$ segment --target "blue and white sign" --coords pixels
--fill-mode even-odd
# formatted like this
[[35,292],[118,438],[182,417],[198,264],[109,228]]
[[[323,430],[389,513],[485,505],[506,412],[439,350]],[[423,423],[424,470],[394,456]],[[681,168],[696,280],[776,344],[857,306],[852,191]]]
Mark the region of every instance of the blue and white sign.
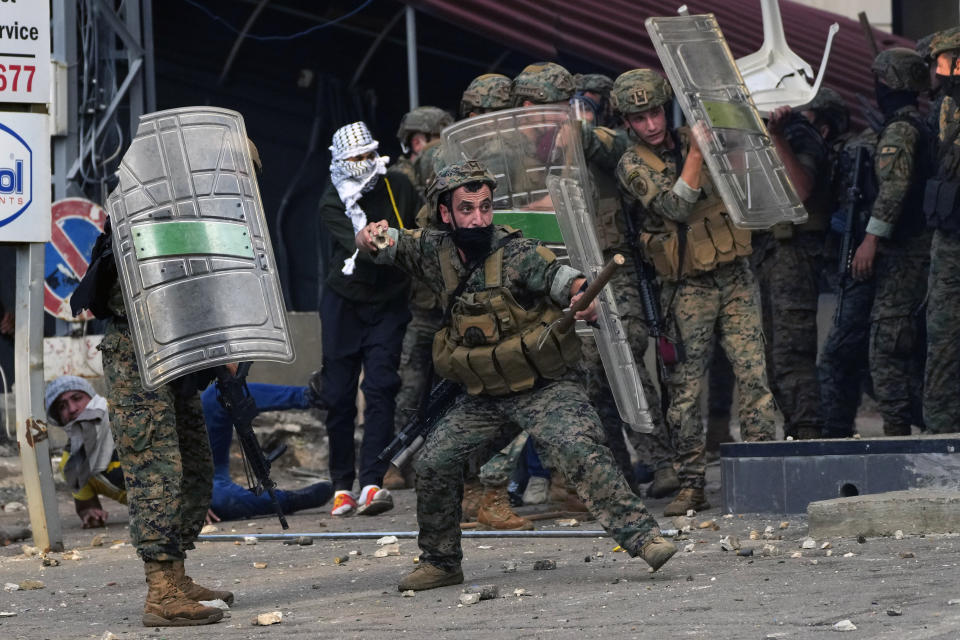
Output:
[[48,242],[51,236],[50,136],[48,132],[47,115],[43,114],[1,112],[0,117],[0,242]]

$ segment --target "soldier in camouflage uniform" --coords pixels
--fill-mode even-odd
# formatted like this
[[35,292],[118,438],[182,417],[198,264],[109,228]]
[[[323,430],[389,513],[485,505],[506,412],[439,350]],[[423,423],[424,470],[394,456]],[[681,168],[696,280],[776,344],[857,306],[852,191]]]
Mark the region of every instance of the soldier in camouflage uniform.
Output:
[[948,195],[960,181],[960,56],[960,26],[938,33],[931,43],[931,57],[934,61],[943,96],[939,115],[938,152],[936,175],[928,184],[924,200],[924,209],[929,226],[933,229],[926,324],[928,338],[923,405],[925,424],[931,433],[957,432],[960,428],[960,324],[960,277],[960,204]]
[[613,79],[603,74],[575,74],[574,79],[576,92],[571,101],[575,113],[580,119],[585,120],[596,126],[617,127],[610,103],[610,94],[613,84]]
[[923,346],[921,325],[916,315],[926,296],[931,236],[926,230],[920,206],[926,181],[931,172],[931,136],[917,108],[918,93],[929,86],[928,68],[916,51],[904,48],[891,48],[879,53],[871,67],[877,79],[877,102],[886,119],[876,149],[874,168],[878,183],[878,192],[872,207],[864,238],[854,255],[851,271],[854,278],[865,279],[875,274],[875,295],[871,318],[870,343],[870,370],[885,435],[910,435],[912,424],[921,425],[921,389],[917,382],[921,379]]
[[675,450],[662,415],[659,392],[643,362],[649,345],[649,335],[639,289],[638,272],[628,240],[620,193],[616,178],[617,162],[633,144],[624,130],[592,125],[586,121],[582,126],[582,139],[585,159],[591,176],[597,215],[596,232],[606,261],[618,253],[626,257],[626,264],[614,274],[611,283],[620,317],[635,358],[655,431],[649,434],[640,433],[626,426],[621,419],[596,344],[589,341],[584,345],[584,361],[587,371],[587,390],[608,435],[608,443],[624,474],[636,489],[636,481],[624,440],[624,432],[642,462],[653,471],[653,482],[646,490],[650,498],[661,498],[675,493],[680,485],[673,464]]
[[[399,590],[420,590],[461,583],[460,508],[463,463],[472,452],[504,430],[525,430],[547,449],[549,459],[560,468],[608,533],[632,556],[640,556],[656,570],[676,552],[676,546],[659,536],[658,525],[629,487],[603,443],[603,430],[572,367],[580,344],[572,329],[563,334],[554,332],[540,349],[535,345],[548,324],[578,296],[585,279],[572,268],[558,263],[554,254],[537,242],[492,224],[495,180],[480,162],[472,161],[443,168],[437,175],[438,215],[450,229],[398,233],[371,223],[356,236],[358,249],[374,252],[376,262],[396,265],[432,286],[438,296],[453,297],[450,320],[435,342],[434,359],[437,372],[468,388],[428,436],[416,459],[420,565],[399,583]],[[592,304],[577,316],[588,320],[597,316]],[[387,248],[377,250],[374,240],[386,236]]]
[[804,116],[788,107],[780,107],[771,114],[767,127],[788,175],[809,214],[809,221],[797,226],[787,223],[777,225],[769,232],[755,234],[753,262],[757,270],[761,290],[771,383],[777,403],[783,412],[785,435],[800,439],[818,438],[821,434],[820,397],[816,366],[817,354],[817,312],[819,296],[825,282],[828,260],[824,250],[831,212],[830,165],[828,148],[820,134]]
[[[853,436],[855,418],[864,386],[868,379],[868,356],[870,317],[874,295],[874,278],[855,280],[846,276],[839,279],[838,287],[842,287],[842,302],[819,355],[817,370],[820,392],[823,437],[836,438]],[[861,199],[874,196],[863,192],[867,184],[858,185],[861,200],[850,202],[850,188],[855,178],[857,154],[869,150],[869,155],[863,154],[864,161],[871,156],[876,143],[876,133],[870,128],[856,135],[849,130],[849,112],[843,98],[832,89],[823,86],[814,99],[802,112],[820,133],[830,150],[833,210],[828,238],[828,255],[837,254],[842,241],[848,213],[854,215],[852,242],[858,241],[866,224],[867,213]],[[872,166],[862,166],[860,183],[868,183],[862,176],[872,175]]]
[[131,540],[144,564],[149,588],[142,621],[145,626],[182,626],[214,623],[222,618],[221,610],[199,604],[200,600],[220,599],[232,604],[233,594],[226,591],[214,591],[197,585],[185,574],[184,561],[188,550],[193,549],[210,504],[213,479],[213,461],[197,387],[189,388],[190,377],[166,384],[150,392],[143,388],[119,282],[112,289],[108,308],[113,314],[100,345],[110,413],[110,422],[127,492]]
[[[616,173],[621,186],[641,207],[641,242],[646,256],[663,280],[662,305],[669,335],[684,345],[686,356],[669,369],[666,384],[669,395],[666,423],[676,434],[681,491],[667,507],[664,515],[684,515],[688,509],[702,510],[709,507],[704,493],[705,475],[705,434],[700,412],[700,395],[703,378],[710,361],[713,341],[717,335],[731,363],[738,386],[738,412],[744,441],[772,440],[778,413],[767,381],[757,284],[745,258],[750,252],[750,233],[734,226],[703,165],[702,154],[687,129],[669,130],[663,106],[673,93],[665,79],[653,70],[637,69],[618,76],[612,93],[615,107],[637,142],[620,160]],[[678,239],[680,233],[686,234],[685,242]]]
[[[440,327],[441,311],[438,302],[428,288],[415,282],[411,286],[410,306],[411,320],[408,324],[403,339],[399,372],[401,385],[396,397],[395,426],[398,431],[416,411],[428,380],[429,372],[430,347],[433,336]],[[427,185],[434,176],[433,163],[436,153],[441,147],[440,131],[453,122],[453,118],[445,111],[436,107],[424,106],[408,112],[401,121],[397,136],[405,155],[401,158],[407,160],[407,167],[400,167],[424,199]],[[384,486],[388,489],[400,489],[412,484],[402,477],[391,466],[384,478]]]

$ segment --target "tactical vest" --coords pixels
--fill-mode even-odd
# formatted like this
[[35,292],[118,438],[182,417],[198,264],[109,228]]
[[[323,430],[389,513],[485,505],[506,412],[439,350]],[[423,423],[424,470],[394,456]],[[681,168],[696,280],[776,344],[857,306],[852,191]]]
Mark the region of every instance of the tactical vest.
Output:
[[937,175],[926,182],[923,200],[923,209],[929,228],[953,234],[960,234],[960,147],[957,143],[957,139],[960,134],[960,123],[950,117],[956,107],[952,99],[944,99],[941,105],[940,121],[941,137],[937,152]]
[[[725,205],[714,189],[708,173],[705,168],[702,174],[702,187],[708,197],[698,200],[689,219],[683,224],[664,218],[668,231],[656,233],[642,232],[639,237],[645,253],[654,266],[659,276],[667,281],[677,281],[689,276],[710,272],[720,265],[734,261],[737,257],[749,255],[751,251],[751,231],[736,227],[725,209]],[[644,163],[658,173],[666,168],[665,163],[651,149],[639,144],[636,151]]]
[[[896,122],[906,122],[917,130],[917,146],[914,153],[913,171],[910,186],[902,201],[905,208],[909,208],[914,203],[923,202],[928,179],[935,173],[934,134],[917,111],[891,116],[884,124],[884,129]],[[906,210],[899,218],[894,227],[892,235],[893,240],[902,242],[910,239],[924,232],[926,226],[924,218],[918,215],[911,215],[912,211]],[[877,180],[883,179],[878,175]]]
[[[565,335],[552,330],[539,350],[537,346],[541,336],[550,324],[562,316],[562,311],[545,296],[531,310],[524,309],[502,283],[503,247],[486,259],[483,266],[484,286],[483,291],[464,293],[451,302],[451,316],[448,324],[435,334],[432,353],[435,370],[439,376],[463,384],[470,395],[484,394],[497,396],[531,389],[539,378],[558,379],[581,358],[580,341],[572,327]],[[442,272],[447,298],[455,292],[459,284],[459,277],[453,265],[459,260],[452,240],[446,239],[440,249]]]

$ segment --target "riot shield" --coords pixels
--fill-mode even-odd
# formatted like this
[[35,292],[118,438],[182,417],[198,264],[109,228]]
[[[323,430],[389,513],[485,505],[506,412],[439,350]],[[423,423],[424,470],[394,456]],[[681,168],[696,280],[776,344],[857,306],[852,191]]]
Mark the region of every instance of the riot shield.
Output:
[[[507,110],[478,116],[451,125],[442,132],[444,160],[449,163],[470,159],[482,161],[494,174],[498,182],[494,197],[494,222],[521,229],[527,237],[536,237],[561,255],[565,255],[573,266],[592,278],[605,266],[593,222],[592,199],[583,197],[591,188],[580,141],[580,125],[571,119],[569,107],[562,105],[543,105]],[[653,428],[636,363],[623,329],[612,293],[608,285],[598,297],[600,314],[597,326],[591,328],[622,420],[636,430],[650,433]]]
[[688,121],[718,190],[734,223],[741,228],[764,229],[781,222],[802,223],[807,220],[807,213],[792,184],[761,119],[714,16],[706,15],[648,18],[645,24],[678,101]]
[[242,116],[234,111],[209,107],[188,107],[142,115],[137,133],[119,167],[119,184],[108,198],[117,266],[144,387],[150,390],[184,374],[231,362],[257,360],[292,361],[295,353],[287,331],[283,300]]

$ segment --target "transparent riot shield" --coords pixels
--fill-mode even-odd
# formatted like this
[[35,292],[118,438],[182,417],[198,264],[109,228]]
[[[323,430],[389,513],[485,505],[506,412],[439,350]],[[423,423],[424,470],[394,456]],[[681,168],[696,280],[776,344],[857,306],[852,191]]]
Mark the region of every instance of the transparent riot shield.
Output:
[[231,362],[256,360],[293,361],[294,351],[287,329],[282,295],[243,120],[238,112],[211,107],[188,107],[141,115],[139,128],[119,167],[119,184],[108,198],[107,208],[112,220],[115,257],[144,388],[152,389],[185,374]]
[[[603,268],[603,259],[593,222],[592,199],[583,197],[591,188],[580,141],[580,124],[571,119],[569,107],[548,105],[514,109],[482,115],[452,125],[442,132],[445,162],[480,160],[494,173],[498,184],[494,196],[494,222],[521,229],[525,236],[537,238],[568,259],[573,266],[592,278]],[[653,428],[636,363],[622,326],[609,284],[598,298],[600,311],[597,326],[591,328],[621,417],[632,429],[649,433]]]
[[668,78],[701,150],[714,182],[735,224],[741,228],[764,229],[782,222],[798,224],[806,221],[807,213],[791,182],[762,121],[714,16],[706,15],[648,18],[645,24]]

